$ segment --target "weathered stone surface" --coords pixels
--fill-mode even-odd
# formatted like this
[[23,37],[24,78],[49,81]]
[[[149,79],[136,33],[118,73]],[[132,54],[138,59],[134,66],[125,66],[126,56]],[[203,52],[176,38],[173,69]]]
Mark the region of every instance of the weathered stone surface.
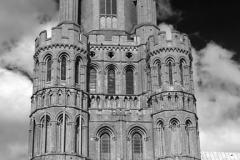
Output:
[[[117,14],[100,14],[100,0],[60,0],[61,7],[60,11],[61,21],[58,25],[52,29],[52,37],[48,39],[46,31],[41,32],[36,41],[33,95],[32,102],[29,144],[29,159],[36,160],[100,160],[102,155],[109,156],[105,159],[118,160],[195,160],[201,159],[200,154],[198,120],[196,109],[196,100],[194,95],[192,65],[191,46],[187,36],[172,30],[172,40],[166,40],[166,33],[160,31],[156,25],[156,15],[155,0],[117,0]],[[135,134],[140,137],[137,142],[134,138]],[[107,135],[108,139],[104,141],[103,135]],[[103,142],[107,148],[101,149]],[[81,17],[79,22],[78,17]]]

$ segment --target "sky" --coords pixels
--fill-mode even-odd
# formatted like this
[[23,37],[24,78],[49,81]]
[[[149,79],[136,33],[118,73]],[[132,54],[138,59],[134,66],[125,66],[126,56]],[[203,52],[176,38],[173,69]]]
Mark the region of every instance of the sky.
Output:
[[[194,59],[194,71],[195,93],[197,100],[197,104],[200,132],[201,147],[202,151],[240,152],[240,47],[239,43],[240,31],[240,15],[239,6],[236,0],[230,0],[226,1],[218,0],[157,0],[158,16],[158,24],[161,30],[168,31],[174,29],[189,35],[192,45],[192,52]],[[57,6],[55,0],[0,0],[0,92],[0,160],[27,160],[29,116],[31,104],[30,99],[32,92],[32,80],[34,45],[34,40],[42,30],[49,30],[58,23]]]

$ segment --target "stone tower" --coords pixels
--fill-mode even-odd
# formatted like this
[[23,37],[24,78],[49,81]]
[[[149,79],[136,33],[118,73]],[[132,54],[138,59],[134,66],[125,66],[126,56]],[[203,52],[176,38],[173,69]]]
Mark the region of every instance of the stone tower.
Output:
[[34,81],[30,121],[29,144],[29,160],[176,160],[200,160],[200,154],[198,124],[198,119],[196,113],[196,102],[193,85],[191,46],[187,35],[181,34],[176,31],[172,31],[171,40],[167,40],[165,32],[161,32],[156,25],[156,0],[60,0],[60,23],[52,29],[52,36],[48,39],[46,31],[41,32],[35,43],[34,66]]

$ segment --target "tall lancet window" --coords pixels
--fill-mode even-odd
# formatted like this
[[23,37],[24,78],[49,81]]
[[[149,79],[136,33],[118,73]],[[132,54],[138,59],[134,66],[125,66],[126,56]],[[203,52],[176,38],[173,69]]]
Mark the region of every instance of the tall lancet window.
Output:
[[171,148],[171,153],[174,154],[178,154],[180,151],[180,136],[179,138],[180,133],[180,129],[179,126],[180,128],[179,124],[180,124],[178,119],[174,118],[170,121],[171,135],[171,140],[170,144]]
[[96,93],[97,89],[97,72],[94,68],[90,67],[90,75],[89,79],[90,83],[89,81],[89,87],[90,93]]
[[180,82],[183,87],[184,81],[184,63],[185,65],[184,60],[180,60],[180,66],[179,64],[180,74]]
[[100,0],[100,28],[102,28],[107,29],[105,28],[112,29],[117,29],[118,26],[116,25],[118,24],[117,21],[117,0]]
[[156,125],[155,133],[156,135],[155,145],[156,151],[156,157],[160,157],[164,155],[164,148],[165,144],[164,141],[165,143],[164,138],[164,123],[160,120],[159,120]]
[[79,56],[76,60],[75,65],[75,82],[76,84],[80,84],[80,59]]
[[112,68],[108,70],[108,93],[111,94],[115,94],[115,72],[113,68]]
[[100,0],[100,14],[107,15],[113,15],[117,14],[117,0]]
[[83,128],[82,130],[83,123],[83,119],[81,119],[78,117],[76,121],[75,132],[75,152],[79,154],[80,156],[83,152],[82,153],[83,148],[82,150],[83,136]]
[[158,79],[158,85],[161,86],[162,85],[161,76],[162,78],[161,73],[161,64],[160,61],[157,65],[157,69]]
[[110,135],[106,133],[105,133],[101,135],[100,140],[100,160],[111,160],[111,150],[110,146],[111,148],[110,143]]
[[49,153],[50,151],[50,139],[51,135],[50,128],[50,117],[47,115],[46,115],[42,118],[41,123],[41,139],[42,153]]
[[134,80],[133,69],[129,67],[126,69],[126,76],[125,74],[126,78],[126,94],[134,94]]
[[68,135],[71,133],[69,132],[70,126],[68,124],[69,118],[65,113],[63,114],[62,114],[58,117],[57,122],[57,138],[56,136],[57,140],[57,152],[61,152],[62,153],[68,151],[68,146],[66,145],[69,140],[70,137]]
[[172,62],[168,62],[169,76],[169,84],[172,85],[173,85],[173,73]]
[[66,57],[62,57],[61,62],[61,80],[66,80]]
[[187,154],[191,154],[191,128],[192,124],[190,120],[187,120],[185,124],[186,134],[186,144]]
[[48,58],[47,61],[47,81],[51,81],[51,74],[52,66],[52,62],[51,58]]
[[142,135],[139,133],[134,133],[132,137],[132,160],[143,160],[143,148]]

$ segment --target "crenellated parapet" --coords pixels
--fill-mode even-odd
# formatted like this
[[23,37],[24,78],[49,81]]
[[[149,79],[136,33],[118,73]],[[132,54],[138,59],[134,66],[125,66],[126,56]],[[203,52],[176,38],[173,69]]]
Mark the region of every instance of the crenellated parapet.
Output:
[[157,34],[158,35],[153,35],[149,37],[148,44],[148,54],[152,56],[158,54],[162,52],[174,52],[174,51],[182,53],[186,55],[191,54],[191,44],[189,39],[187,35],[185,34],[181,34],[177,31],[172,31],[171,34],[171,38],[172,39],[168,40],[167,35],[167,33],[163,31],[162,31]]
[[46,30],[42,31],[36,39],[35,42],[35,52],[36,56],[41,50],[47,50],[50,48],[62,47],[71,48],[77,48],[78,50],[82,50],[86,51],[87,49],[87,37],[83,34],[81,29],[80,26],[77,25],[73,23],[64,23],[57,26],[58,27],[53,27],[51,31],[51,36],[49,39]]

